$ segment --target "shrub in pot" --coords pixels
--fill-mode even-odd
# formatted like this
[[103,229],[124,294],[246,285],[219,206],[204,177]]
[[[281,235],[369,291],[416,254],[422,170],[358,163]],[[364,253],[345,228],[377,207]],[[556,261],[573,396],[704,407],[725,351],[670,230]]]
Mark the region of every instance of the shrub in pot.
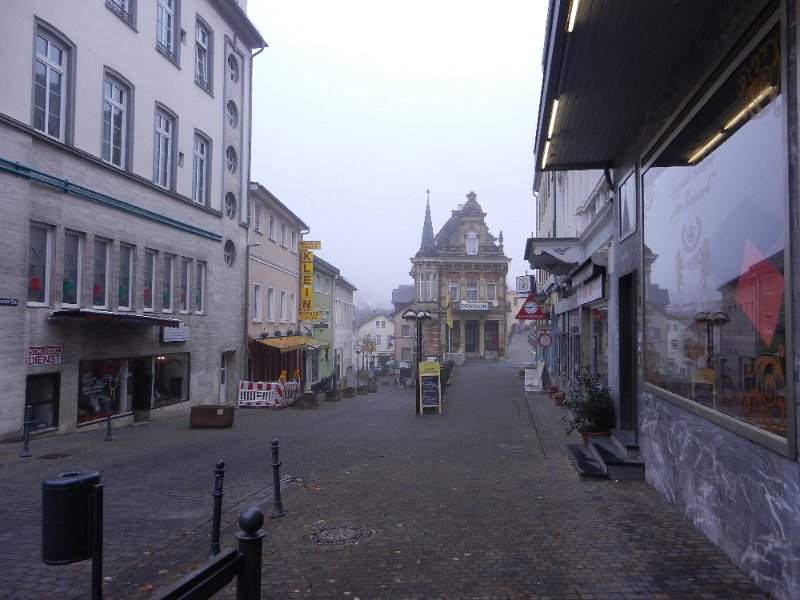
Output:
[[571,393],[570,397],[564,400],[563,405],[568,411],[562,418],[567,424],[567,434],[577,431],[581,433],[602,433],[609,432],[614,425],[614,404],[608,387],[603,386],[600,375],[587,370],[579,376],[577,389]]

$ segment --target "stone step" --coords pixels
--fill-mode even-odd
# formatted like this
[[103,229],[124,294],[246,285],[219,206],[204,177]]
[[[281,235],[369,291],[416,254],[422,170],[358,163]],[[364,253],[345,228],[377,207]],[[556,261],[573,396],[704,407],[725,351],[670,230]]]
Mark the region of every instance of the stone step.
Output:
[[568,446],[572,462],[581,477],[589,479],[640,480],[644,480],[644,463],[638,458],[627,457],[624,451],[619,448],[611,436],[589,438],[588,445],[581,445],[573,444]]
[[645,468],[644,463],[640,458],[627,456],[625,452],[621,450],[615,441],[610,436],[594,438],[589,441],[589,449],[603,466],[608,478],[615,480],[645,480]]

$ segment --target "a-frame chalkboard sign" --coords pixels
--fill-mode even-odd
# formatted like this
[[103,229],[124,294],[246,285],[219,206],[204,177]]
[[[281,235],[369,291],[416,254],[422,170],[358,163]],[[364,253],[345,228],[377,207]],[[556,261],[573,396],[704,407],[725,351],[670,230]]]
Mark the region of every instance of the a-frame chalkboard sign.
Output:
[[418,375],[419,379],[418,384],[420,387],[420,413],[423,415],[426,409],[431,410],[436,409],[438,413],[442,413],[440,374],[440,363],[437,361],[426,361],[419,364]]

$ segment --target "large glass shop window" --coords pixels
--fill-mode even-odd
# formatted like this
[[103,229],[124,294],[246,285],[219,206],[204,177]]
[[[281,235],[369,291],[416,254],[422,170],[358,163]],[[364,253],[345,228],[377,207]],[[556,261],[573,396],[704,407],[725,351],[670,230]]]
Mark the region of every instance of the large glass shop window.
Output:
[[643,175],[645,303],[645,381],[683,398],[785,439],[787,435],[785,281],[784,277],[785,223],[787,216],[787,152],[784,137],[784,99],[781,93],[781,64],[779,30],[775,27],[746,53],[702,107]]

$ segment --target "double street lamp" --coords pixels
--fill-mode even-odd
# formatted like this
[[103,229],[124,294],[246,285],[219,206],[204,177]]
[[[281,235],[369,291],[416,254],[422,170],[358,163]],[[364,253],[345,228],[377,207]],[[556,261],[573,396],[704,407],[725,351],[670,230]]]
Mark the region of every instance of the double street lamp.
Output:
[[429,311],[425,310],[418,310],[408,309],[403,313],[402,318],[407,321],[416,323],[416,351],[415,360],[417,380],[415,387],[415,412],[417,415],[421,414],[420,397],[421,393],[418,374],[419,372],[419,364],[422,359],[422,326],[424,321],[432,319]]

